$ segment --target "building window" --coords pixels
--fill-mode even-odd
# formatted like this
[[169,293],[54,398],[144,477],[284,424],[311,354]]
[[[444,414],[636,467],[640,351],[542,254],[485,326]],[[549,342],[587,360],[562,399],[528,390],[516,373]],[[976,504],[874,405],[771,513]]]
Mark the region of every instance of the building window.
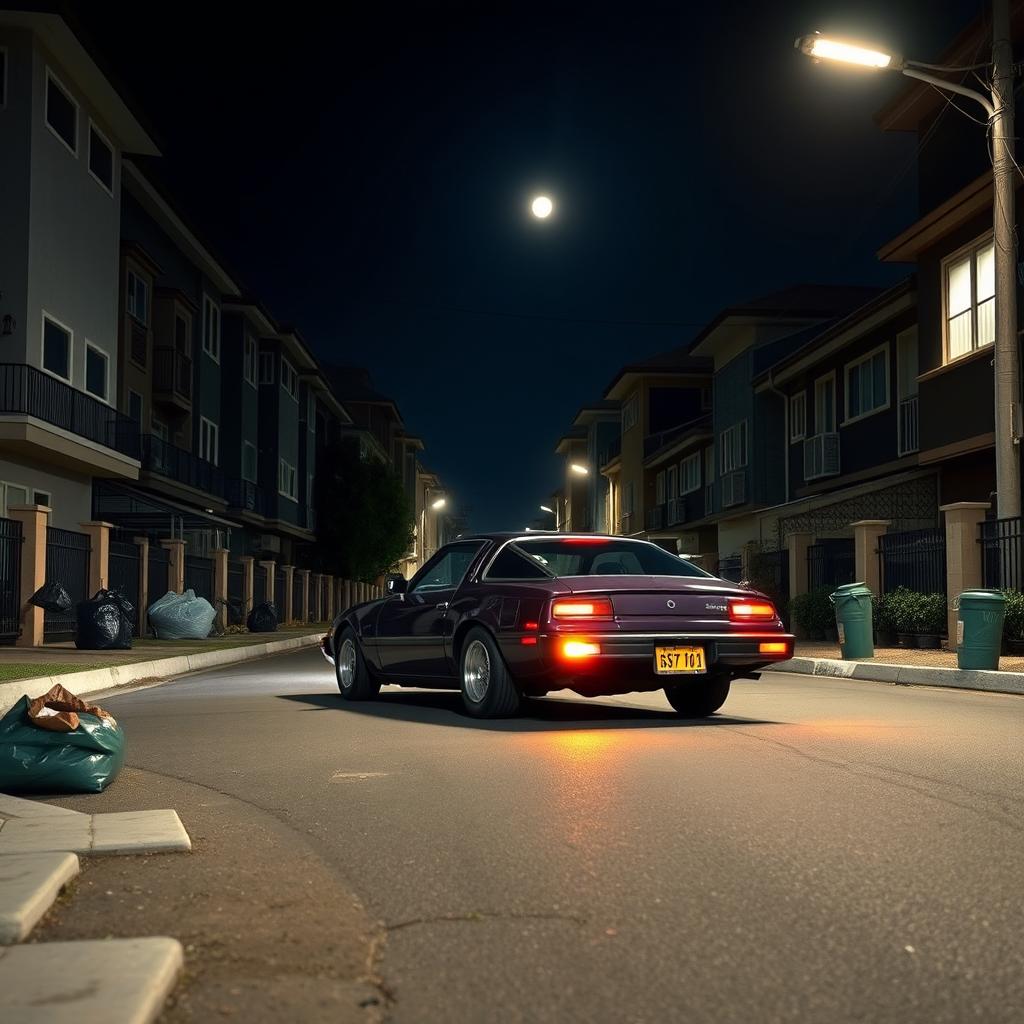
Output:
[[70,381],[71,375],[71,346],[72,336],[71,331],[48,316],[44,315],[43,320],[43,349],[42,364],[44,369],[66,381]]
[[86,342],[85,365],[85,387],[88,392],[96,397],[106,401],[108,396],[108,372],[109,360],[105,353]]
[[219,465],[219,426],[204,417],[200,417],[200,449],[199,453],[200,457],[214,465]]
[[128,392],[128,414],[129,418],[137,423],[141,427],[143,416],[143,398],[141,394],[129,389]]
[[11,506],[28,504],[29,498],[29,492],[26,487],[0,480],[0,515],[7,516]]
[[638,423],[639,395],[633,394],[622,407],[622,432],[624,433]]
[[656,476],[655,501],[657,505],[663,504],[666,499],[666,476],[665,472],[659,472]]
[[255,339],[247,334],[244,339],[244,370],[243,368],[244,379],[251,385],[255,387],[256,383],[257,349]]
[[89,130],[88,168],[91,174],[103,187],[107,192],[113,195],[113,177],[114,159],[113,148],[96,126],[90,121]]
[[127,274],[127,301],[126,305],[127,311],[132,317],[144,325],[148,325],[148,284],[130,269]]
[[298,400],[298,381],[296,372],[287,359],[282,357],[281,364],[281,387],[293,398]]
[[69,93],[58,81],[51,71],[47,69],[45,116],[46,124],[73,154],[77,156],[77,128],[78,106]]
[[273,352],[261,352],[259,356],[259,384],[274,384],[274,364],[275,358]]
[[889,378],[888,359],[889,351],[887,343],[857,361],[847,365],[845,369],[846,395],[846,423],[872,414],[889,407]]
[[790,404],[790,417],[789,422],[790,442],[796,442],[804,439],[806,432],[806,392],[802,391],[791,396],[789,400]]
[[720,437],[721,454],[720,459],[721,472],[725,474],[747,466],[747,421],[745,420],[721,432]]
[[52,498],[50,493],[37,490],[33,492],[33,504],[51,507],[51,502]]
[[219,363],[220,357],[220,309],[209,296],[203,295],[203,349],[214,361]]
[[297,480],[295,467],[284,460],[280,458],[279,463],[279,476],[278,489],[280,494],[293,500],[297,501]]
[[814,381],[814,429],[815,435],[834,432],[836,419],[835,405],[836,401],[836,386],[835,373],[834,371]]
[[959,253],[944,262],[944,286],[947,358],[951,361],[981,347],[995,342],[995,313],[994,245],[990,239],[964,252]]
[[244,480],[255,484],[257,480],[257,448],[251,443],[244,440],[242,448],[242,476]]
[[697,452],[682,460],[680,464],[680,495],[685,495],[699,490],[701,485],[700,475],[701,465],[701,453]]

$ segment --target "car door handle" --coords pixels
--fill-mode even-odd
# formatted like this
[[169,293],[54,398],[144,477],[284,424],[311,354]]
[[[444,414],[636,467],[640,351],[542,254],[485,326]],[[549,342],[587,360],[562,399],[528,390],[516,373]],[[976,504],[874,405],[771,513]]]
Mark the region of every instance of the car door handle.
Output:
[[436,608],[441,611],[445,611],[449,606],[449,602],[442,602],[438,604],[437,603]]

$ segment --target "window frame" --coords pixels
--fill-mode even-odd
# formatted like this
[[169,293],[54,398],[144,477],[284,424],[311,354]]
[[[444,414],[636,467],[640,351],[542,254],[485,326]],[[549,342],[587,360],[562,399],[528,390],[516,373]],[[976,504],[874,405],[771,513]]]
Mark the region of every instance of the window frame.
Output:
[[[814,428],[815,432],[812,437],[830,433],[837,433],[839,422],[837,405],[838,397],[838,389],[836,385],[837,377],[836,371],[832,370],[814,380],[813,388],[814,400]],[[833,399],[832,406],[832,422],[828,430],[823,430],[818,422],[817,391],[819,383],[831,381]]]
[[[221,313],[219,305],[204,291],[203,296],[202,323],[202,349],[216,364],[220,365],[221,343]],[[216,321],[216,331],[215,336],[208,332],[208,327],[214,322],[214,314]],[[215,341],[215,353],[212,346]]]
[[[116,161],[116,151],[114,146],[90,115],[88,119],[87,130],[86,165],[89,174],[103,189],[110,197],[114,198],[114,185]],[[111,178],[109,186],[92,170],[92,149],[94,132],[110,152]]]
[[[794,444],[803,441],[807,436],[807,392],[805,388],[789,396],[789,444]],[[799,404],[801,408],[801,425],[798,434],[795,429],[795,409]]]
[[[980,252],[994,245],[994,233],[989,231],[942,258],[940,262],[940,280],[942,327],[942,349],[943,365],[950,365],[994,344],[994,340],[983,344],[978,344],[977,315],[978,311],[977,290],[977,257]],[[949,271],[952,265],[962,261],[965,257],[969,259],[971,283],[971,333],[972,345],[966,352],[953,357],[950,352],[949,321]]]
[[[258,447],[249,440],[243,440],[241,450],[240,472],[243,481],[256,485],[258,482]],[[246,453],[247,449],[251,449],[253,453],[252,458],[252,477],[246,476]]]
[[488,541],[461,540],[448,543],[436,551],[431,557],[413,576],[409,581],[406,596],[417,593],[421,578],[426,576],[437,564],[453,550],[470,547],[474,548],[473,554],[467,565],[466,570],[458,582],[453,586],[440,587],[427,592],[431,594],[442,593],[449,590],[456,591],[470,575],[478,563],[477,561],[482,551],[488,547]]
[[[696,451],[679,461],[679,496],[682,497],[692,493],[700,492],[702,485],[702,451]],[[687,465],[696,465],[696,485],[688,488],[686,486]]]
[[243,338],[243,378],[253,389],[257,388],[257,377],[259,357],[258,343],[254,337],[246,331]]
[[[87,337],[84,341],[85,351],[83,363],[84,368],[83,385],[83,391],[95,399],[111,406],[110,396],[110,381],[111,361],[109,353],[95,345]],[[104,363],[104,395],[99,395],[90,389],[88,380],[89,372],[89,352],[95,353],[101,357]]]
[[[150,287],[149,282],[129,266],[126,270],[125,289],[125,312],[148,330],[150,305],[149,300]],[[145,290],[145,318],[139,316],[137,310],[132,309],[133,290],[130,285],[131,278]],[[137,287],[135,291],[137,296]]]
[[[278,480],[278,494],[298,503],[297,484],[297,468],[282,457],[279,457]],[[284,470],[289,471],[291,487],[293,492],[282,489],[282,479],[285,475]]]
[[[719,436],[720,450],[720,473],[723,477],[727,474],[745,469],[749,463],[749,435],[748,420],[744,418],[721,431]],[[725,457],[730,453],[726,437],[735,431],[739,440],[737,446],[742,458],[734,461]],[[727,461],[731,464],[726,466]]]
[[[892,402],[891,371],[891,355],[889,342],[885,341],[865,354],[849,362],[844,365],[844,411],[845,417],[839,425],[842,428],[887,410],[891,407]],[[865,412],[860,412],[853,416],[849,415],[851,409],[850,398],[850,379],[851,371],[860,367],[866,363],[872,363],[879,352],[884,353],[885,379],[885,402]]]
[[[258,352],[258,371],[257,375],[258,385],[273,385],[276,381],[276,353],[268,350]],[[270,370],[269,378],[265,378],[263,374],[263,370],[264,366],[269,366]]]
[[[44,99],[44,123],[47,128],[77,160],[79,154],[79,126],[81,109],[79,103],[48,64],[47,66]],[[49,85],[52,81],[74,108],[74,138],[75,144],[73,148],[50,122],[49,115],[49,102],[50,96]]]
[[[73,386],[74,355],[74,332],[70,327],[44,309],[41,313],[41,328],[40,367],[43,371],[56,379]],[[66,333],[68,338],[68,376],[64,377],[45,366],[46,334],[46,324],[48,320]]]
[[16,488],[25,492],[25,500],[22,504],[30,504],[33,496],[34,489],[11,480],[0,479],[0,515],[7,517],[9,513],[8,488]]
[[[281,387],[298,405],[299,382],[297,372],[285,355],[282,355],[280,360],[281,366],[280,381]],[[286,378],[290,378],[291,384],[290,388],[286,383]]]
[[[219,466],[219,425],[205,416],[200,415],[199,446],[199,458],[214,466]],[[213,458],[209,458],[209,442],[212,438],[213,445]]]

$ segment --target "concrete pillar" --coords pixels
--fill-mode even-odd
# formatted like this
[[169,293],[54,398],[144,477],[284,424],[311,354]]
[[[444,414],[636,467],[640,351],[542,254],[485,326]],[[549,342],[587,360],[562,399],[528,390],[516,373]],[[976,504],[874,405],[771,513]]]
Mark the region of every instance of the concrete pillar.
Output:
[[957,614],[953,607],[957,597],[966,590],[978,588],[983,585],[982,554],[979,539],[979,527],[990,507],[988,502],[960,502],[939,507],[945,516],[947,575],[946,588],[948,607],[948,635],[952,646],[956,645],[956,628]]
[[109,584],[109,567],[110,531],[114,528],[113,524],[101,521],[88,521],[80,524],[82,529],[90,538],[91,553],[90,555],[88,593],[91,598],[98,590],[107,588]]
[[855,573],[854,579],[859,582],[864,582],[876,596],[882,593],[882,581],[878,552],[880,536],[886,533],[890,520],[863,520],[851,523],[854,533]]
[[29,598],[46,582],[46,543],[47,517],[52,509],[44,505],[27,504],[8,506],[8,516],[21,524],[22,538],[20,557],[21,561],[21,574],[19,599],[21,631],[15,644],[20,647],[38,647],[43,645],[44,625],[44,610],[28,603]]
[[133,539],[139,550],[139,592],[137,596],[136,635],[141,637],[145,635],[145,617],[150,602],[149,597],[148,569],[149,565],[149,548],[150,544],[148,536],[138,536]]
[[170,540],[161,540],[160,545],[168,551],[169,558],[168,567],[168,590],[181,595],[184,591],[184,577],[185,541],[181,539],[174,539]]
[[310,603],[310,570],[306,569],[298,570],[300,578],[301,597],[300,608],[300,620],[305,623],[309,621]]
[[808,549],[814,541],[814,534],[809,532],[795,532],[788,536],[787,543],[789,558],[789,567],[790,597],[792,598],[808,592],[809,586],[808,559]]
[[254,605],[254,556],[241,556],[239,560],[243,567],[243,609],[242,611],[243,619],[247,619],[248,615],[252,610]]
[[266,572],[266,600],[271,603],[275,602],[275,580],[276,560],[261,560],[258,565]]
[[293,595],[294,597],[293,582],[295,567],[290,565],[286,565],[282,567],[284,575],[284,584],[285,592],[281,604],[281,611],[284,623],[294,621]]
[[342,610],[346,610],[352,607],[354,602],[353,595],[353,585],[351,581],[347,579],[343,581],[342,600]]
[[227,604],[228,590],[228,550],[224,548],[217,548],[212,551],[212,556],[214,563],[214,606],[217,610],[216,622],[223,631],[228,625],[228,608]]

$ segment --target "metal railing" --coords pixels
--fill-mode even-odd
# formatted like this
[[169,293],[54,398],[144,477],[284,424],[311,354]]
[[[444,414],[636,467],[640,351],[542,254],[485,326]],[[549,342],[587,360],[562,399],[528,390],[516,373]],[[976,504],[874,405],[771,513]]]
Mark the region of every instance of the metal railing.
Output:
[[649,435],[644,438],[643,450],[645,458],[650,456],[660,449],[671,444],[690,433],[711,428],[711,413],[706,413],[695,419],[660,432]]
[[665,504],[659,504],[647,509],[645,515],[645,526],[647,530],[658,530],[664,528],[665,518]]
[[139,458],[138,424],[108,405],[38,369],[24,364],[0,364],[0,413],[28,415],[132,458]]
[[621,448],[622,446],[621,437],[611,440],[599,453],[599,466],[603,466],[610,462],[614,459],[621,455]]
[[153,387],[154,393],[171,394],[191,403],[192,393],[192,361],[190,357],[171,347],[159,346],[154,349]]
[[918,396],[914,395],[900,401],[898,412],[898,452],[900,456],[917,452],[919,448]]
[[134,542],[110,539],[108,556],[108,583],[110,588],[119,591],[132,605],[136,610],[135,620],[137,633],[143,617],[139,614],[141,569],[140,564],[140,549]]
[[186,555],[185,559],[184,576],[185,588],[193,590],[198,597],[203,597],[212,604],[214,600],[214,560],[198,556]]
[[234,478],[225,478],[224,496],[231,508],[245,510],[264,516],[271,514],[272,508],[273,495],[265,488],[245,480]]
[[9,644],[16,640],[20,631],[21,589],[21,555],[22,531],[20,522],[0,517],[0,644]]
[[211,463],[154,435],[142,435],[141,459],[143,468],[212,495],[223,496],[225,488],[225,480],[223,472]]
[[91,548],[89,535],[52,527],[46,529],[46,581],[59,583],[66,589],[72,600],[72,608],[66,612],[44,612],[44,639],[48,641],[73,638],[77,631],[77,603],[88,599],[89,572]]
[[719,578],[738,583],[742,577],[742,556],[737,554],[724,557],[719,560],[718,571]]
[[982,564],[983,586],[987,588],[1021,590],[1024,583],[1024,542],[1021,516],[1012,518],[984,520],[979,526],[979,542],[982,548]]
[[686,513],[686,505],[685,500],[677,497],[669,499],[667,503],[667,513],[666,524],[669,526],[680,524],[685,521]]
[[887,593],[899,587],[906,587],[920,593],[944,593],[946,589],[946,543],[945,530],[935,528],[882,534],[879,538],[878,557],[882,593]]
[[807,548],[808,568],[808,582],[810,590],[836,586],[854,582],[855,564],[854,542],[852,538],[827,539]]

